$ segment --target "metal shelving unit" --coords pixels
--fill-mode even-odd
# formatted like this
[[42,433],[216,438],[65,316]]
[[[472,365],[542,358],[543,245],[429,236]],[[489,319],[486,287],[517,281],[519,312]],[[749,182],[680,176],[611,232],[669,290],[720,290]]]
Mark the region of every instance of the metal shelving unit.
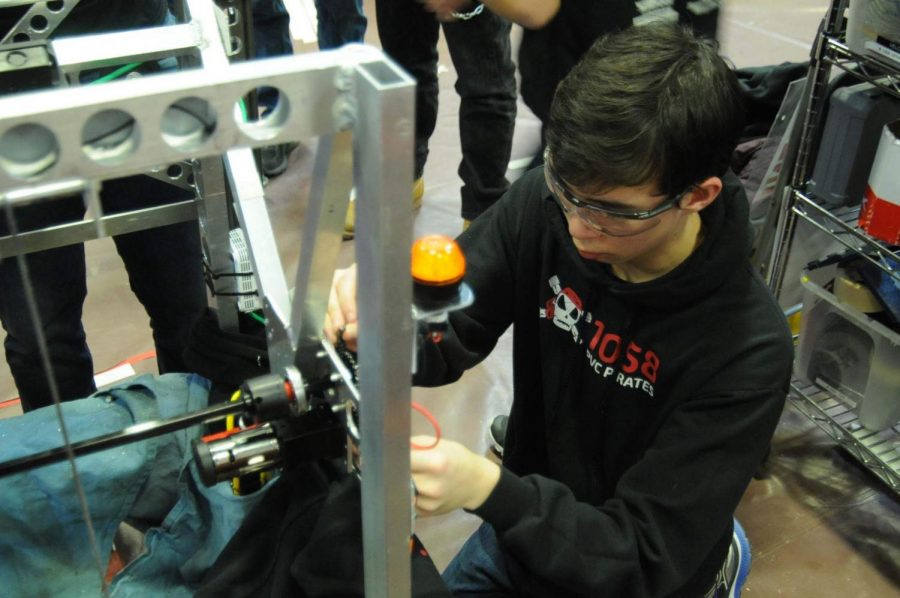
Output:
[[[815,139],[822,127],[829,77],[832,67],[846,71],[861,81],[868,82],[900,99],[900,68],[882,59],[859,55],[851,51],[843,41],[847,0],[832,0],[813,48],[810,69],[806,84],[800,134],[793,144],[794,168],[783,192],[772,255],[767,270],[767,279],[774,293],[780,293],[797,223],[805,222],[871,262],[900,282],[900,269],[892,268],[886,257],[900,264],[900,253],[868,235],[856,225],[860,206],[825,209],[804,191],[814,162],[813,152]],[[855,400],[820,379],[813,385],[796,379],[792,382],[789,402],[812,421],[896,493],[900,495],[900,425],[877,432],[866,429],[861,425],[855,412]]]
[[802,413],[815,423],[827,434],[835,440],[862,464],[885,483],[896,493],[900,494],[900,429],[899,425],[880,432],[872,431],[862,427],[854,410],[852,402],[843,397],[840,392],[819,380],[816,386],[794,378],[791,385],[790,403]]
[[857,252],[864,258],[900,281],[900,270],[891,269],[887,260],[880,258],[888,258],[900,264],[900,252],[891,250],[880,241],[869,236],[856,225],[860,206],[840,208],[830,211],[822,207],[800,190],[794,189],[791,209],[796,216],[821,231],[829,235],[849,249]]

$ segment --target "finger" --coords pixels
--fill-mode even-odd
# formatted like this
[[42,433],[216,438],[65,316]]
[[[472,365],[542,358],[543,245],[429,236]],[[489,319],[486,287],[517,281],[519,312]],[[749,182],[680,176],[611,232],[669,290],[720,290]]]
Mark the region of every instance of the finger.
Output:
[[344,327],[344,331],[342,337],[348,349],[355,352],[358,350],[358,324],[354,323],[349,323]]
[[440,481],[433,478],[428,473],[417,473],[412,475],[416,491],[415,495],[417,499],[426,499],[437,500],[442,494],[442,487]]
[[[436,444],[436,438],[425,435],[421,435],[411,438],[410,459],[410,468],[413,475],[420,474],[424,476],[439,476],[445,474],[449,466],[448,456],[444,452],[440,450],[441,444]],[[417,449],[416,446],[421,446],[434,447],[427,450]],[[428,484],[428,478],[424,481]]]
[[[410,456],[410,469],[416,482],[416,487],[419,488],[419,482],[415,474],[421,474],[433,472],[433,459],[429,451],[412,449]],[[412,444],[421,445],[427,446],[434,442],[434,438],[426,436],[416,436],[410,439]]]
[[327,306],[327,315],[330,319],[330,322],[335,331],[346,324],[343,312],[341,308],[337,292],[335,288],[335,282],[330,290],[328,303]]
[[334,326],[330,315],[326,312],[323,328],[323,332],[327,340],[332,344],[336,344],[337,340],[337,336],[336,332],[339,327]]
[[420,446],[436,446],[437,439],[433,436],[427,435],[417,435],[410,438],[411,445]]
[[341,272],[333,287],[335,290],[338,304],[343,314],[346,323],[356,322],[357,318],[357,305],[356,290],[357,284],[355,267],[351,267]]
[[323,326],[323,331],[328,341],[335,345],[338,341],[338,332],[344,325],[344,319],[342,314],[336,304],[329,303]]
[[325,317],[325,322],[322,326],[322,334],[324,334],[329,343],[334,344],[337,342],[337,336],[335,333],[336,328],[334,326],[331,322],[331,317],[326,312]]

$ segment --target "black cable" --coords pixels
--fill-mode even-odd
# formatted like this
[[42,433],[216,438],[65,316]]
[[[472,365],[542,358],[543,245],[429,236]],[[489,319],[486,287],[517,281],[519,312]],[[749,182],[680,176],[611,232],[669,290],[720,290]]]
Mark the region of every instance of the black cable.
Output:
[[134,126],[135,122],[135,118],[131,118],[111,131],[106,132],[92,139],[83,142],[82,145],[93,145],[99,142],[105,138],[114,135]]
[[209,123],[199,114],[179,104],[172,104],[169,108],[175,109],[191,116],[201,123],[203,127],[204,133],[209,134],[214,131],[216,122],[214,121]]

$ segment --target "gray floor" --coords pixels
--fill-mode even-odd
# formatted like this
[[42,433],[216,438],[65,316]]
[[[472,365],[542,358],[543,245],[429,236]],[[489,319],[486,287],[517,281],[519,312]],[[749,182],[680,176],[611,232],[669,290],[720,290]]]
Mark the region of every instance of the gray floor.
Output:
[[[900,596],[900,504],[890,491],[854,463],[809,421],[788,406],[776,434],[767,478],[752,481],[737,511],[753,545],[753,566],[744,596],[775,596],[832,598]],[[724,0],[719,32],[723,51],[737,66],[757,66],[805,59],[827,0]],[[127,279],[111,241],[103,240],[88,244],[89,290],[84,319],[98,371],[152,348],[146,317],[128,287]],[[509,339],[504,339],[490,358],[453,385],[437,389],[416,389],[413,397],[431,410],[440,422],[445,435],[480,451],[487,451],[486,426],[493,416],[508,409],[511,384]],[[426,189],[424,204],[415,221],[416,235],[437,232],[455,235],[460,231],[458,162],[460,158],[456,114],[459,101],[453,89],[455,74],[446,49],[442,47],[440,115],[425,173]],[[266,188],[287,271],[296,263],[296,231],[304,215],[297,205],[308,189],[312,143],[294,152],[289,171]],[[447,563],[476,522],[472,516],[458,514],[417,522],[417,529],[440,567]],[[521,103],[509,177],[520,176],[522,161],[532,156],[538,144],[538,122]],[[0,400],[15,397],[15,390],[4,364],[0,364]],[[342,261],[352,261],[353,243],[344,243]],[[414,432],[428,431],[428,425],[414,415]],[[136,364],[137,371],[154,371],[151,359]],[[373,21],[366,40],[378,44]],[[367,13],[374,18],[373,0],[366,1]],[[13,416],[15,405],[0,410]],[[298,43],[299,52],[308,47]]]

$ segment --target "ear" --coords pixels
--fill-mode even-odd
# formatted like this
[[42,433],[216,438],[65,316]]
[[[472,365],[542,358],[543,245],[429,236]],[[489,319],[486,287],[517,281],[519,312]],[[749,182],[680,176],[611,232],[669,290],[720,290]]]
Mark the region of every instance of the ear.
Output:
[[710,177],[697,184],[687,193],[681,199],[680,206],[682,210],[689,211],[698,212],[710,205],[721,193],[723,186],[722,180],[718,177]]

